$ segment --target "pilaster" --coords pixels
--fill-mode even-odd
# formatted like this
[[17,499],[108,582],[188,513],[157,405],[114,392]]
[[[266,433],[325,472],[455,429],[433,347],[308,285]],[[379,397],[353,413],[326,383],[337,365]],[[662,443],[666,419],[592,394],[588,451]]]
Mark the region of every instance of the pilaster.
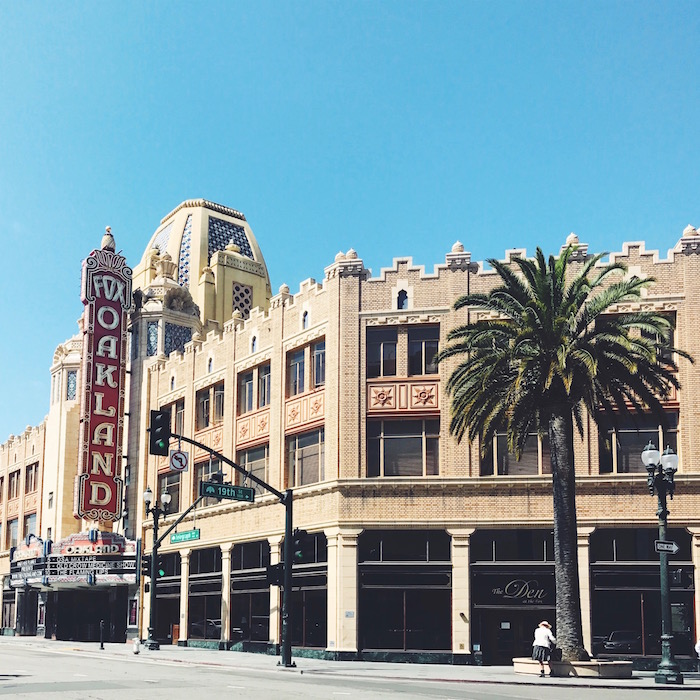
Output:
[[470,570],[469,564],[470,552],[470,537],[476,531],[473,527],[463,529],[448,529],[451,539],[452,579],[452,649],[454,654],[467,654],[471,652],[471,647],[470,643],[471,613]]
[[[273,644],[281,644],[280,628],[281,624],[281,594],[282,588],[278,586],[270,586],[270,613],[269,630],[270,642]],[[273,565],[280,563],[282,558],[281,555],[283,536],[280,535],[269,538],[270,548],[270,564]]]
[[586,527],[579,527],[577,530],[577,551],[579,575],[580,603],[583,643],[585,648],[590,651],[592,647],[591,599],[590,554],[590,537],[596,528]]
[[180,550],[181,564],[180,599],[180,621],[178,642],[187,640],[188,634],[188,604],[189,582],[189,569],[191,549]]
[[220,544],[222,555],[222,587],[221,610],[221,641],[230,641],[230,613],[231,591],[231,553],[233,546],[232,542]]

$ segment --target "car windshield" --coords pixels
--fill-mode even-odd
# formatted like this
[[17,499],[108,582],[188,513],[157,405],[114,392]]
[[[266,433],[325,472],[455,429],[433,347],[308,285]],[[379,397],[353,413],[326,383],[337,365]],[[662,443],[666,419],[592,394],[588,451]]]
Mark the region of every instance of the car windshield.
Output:
[[632,641],[636,640],[639,636],[636,632],[632,631],[614,631],[610,634],[609,641],[614,641],[618,642],[625,641]]

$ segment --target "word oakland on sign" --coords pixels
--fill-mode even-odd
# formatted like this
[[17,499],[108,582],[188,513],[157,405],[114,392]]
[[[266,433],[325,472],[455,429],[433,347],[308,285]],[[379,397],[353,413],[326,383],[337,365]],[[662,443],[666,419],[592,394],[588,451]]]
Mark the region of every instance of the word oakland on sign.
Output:
[[121,472],[126,370],[127,316],[132,304],[132,271],[126,264],[125,258],[115,252],[114,240],[108,227],[100,250],[93,250],[83,263],[81,297],[85,307],[82,322],[83,341],[81,409],[81,436],[78,473],[76,479],[74,514],[76,518],[87,518],[97,521],[117,521],[122,516],[123,486]]

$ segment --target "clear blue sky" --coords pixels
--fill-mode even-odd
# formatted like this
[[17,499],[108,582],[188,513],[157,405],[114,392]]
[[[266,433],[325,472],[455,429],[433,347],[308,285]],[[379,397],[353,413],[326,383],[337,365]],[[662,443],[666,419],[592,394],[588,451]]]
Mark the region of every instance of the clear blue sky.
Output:
[[4,327],[0,340],[0,441],[41,421],[49,406],[49,368],[55,346],[78,331],[80,262],[99,243],[106,224],[133,266],[162,217],[185,198],[204,197],[244,211],[266,257],[274,292],[286,281],[293,293],[307,276],[320,280],[337,252],[354,248],[376,275],[397,256],[410,256],[431,271],[458,238],[477,260],[502,256],[508,247],[556,251],[572,230],[595,251],[619,250],[624,240],[643,240],[666,255],[688,223],[700,226],[699,170],[700,166],[700,5],[696,2],[421,2],[413,1],[79,2],[0,2],[0,238],[3,254],[0,294]]

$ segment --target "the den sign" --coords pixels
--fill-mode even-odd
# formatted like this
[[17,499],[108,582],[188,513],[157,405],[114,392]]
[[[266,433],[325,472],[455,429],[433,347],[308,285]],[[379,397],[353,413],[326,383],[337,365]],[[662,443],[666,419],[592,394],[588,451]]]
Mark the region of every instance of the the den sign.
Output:
[[117,521],[122,515],[123,484],[121,473],[127,350],[127,316],[132,304],[132,271],[126,264],[125,258],[115,252],[114,240],[108,227],[100,250],[93,250],[83,263],[81,297],[85,308],[82,320],[83,344],[82,365],[81,420],[81,437],[74,512],[76,518],[86,518],[98,521]]

